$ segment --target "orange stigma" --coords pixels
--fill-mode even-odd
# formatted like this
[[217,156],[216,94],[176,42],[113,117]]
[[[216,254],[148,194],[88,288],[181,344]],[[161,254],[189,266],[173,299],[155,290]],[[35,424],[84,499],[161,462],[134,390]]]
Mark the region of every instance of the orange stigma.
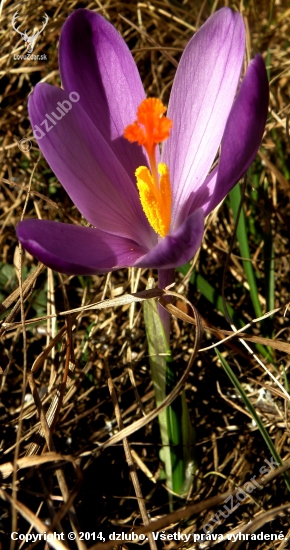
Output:
[[164,116],[163,116],[166,111],[166,108],[160,100],[156,98],[149,98],[142,101],[137,110],[137,120],[132,124],[127,126],[124,132],[124,137],[131,142],[137,142],[139,146],[144,146],[149,156],[155,152],[156,145],[166,140],[169,136],[172,125],[172,121]]
[[168,233],[170,227],[171,215],[171,193],[169,171],[167,166],[161,162],[157,167],[155,153],[156,145],[164,141],[169,137],[172,126],[172,121],[165,116],[166,108],[160,100],[156,98],[149,98],[142,101],[137,110],[137,119],[125,128],[124,137],[131,142],[135,142],[144,147],[148,155],[151,171],[147,167],[143,166],[138,167],[135,173],[141,204],[147,218],[150,224],[153,228],[161,237],[165,237]]

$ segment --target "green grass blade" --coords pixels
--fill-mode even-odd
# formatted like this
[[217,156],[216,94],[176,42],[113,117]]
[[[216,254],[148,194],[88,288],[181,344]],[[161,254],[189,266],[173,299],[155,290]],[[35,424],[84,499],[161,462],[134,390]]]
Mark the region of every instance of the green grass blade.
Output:
[[198,466],[196,454],[196,436],[194,428],[189,413],[188,407],[186,401],[186,396],[184,391],[181,395],[182,415],[182,424],[183,446],[183,460],[184,464],[183,479],[183,485],[181,489],[181,494],[187,494],[190,487],[193,481],[193,477],[196,471]]
[[[195,284],[197,288],[210,303],[214,305],[217,310],[224,315],[225,315],[222,297],[204,278],[204,277],[195,271],[194,271],[190,278],[190,283]],[[228,312],[236,327],[241,328],[247,323],[238,317],[236,313],[231,306],[227,303],[227,308]],[[268,360],[272,361],[272,351],[257,343],[255,346],[257,350],[264,357]],[[190,268],[189,263],[182,266],[177,269],[185,276]]]
[[[216,309],[224,315],[225,314],[224,310],[222,297],[215,288],[210,285],[202,275],[194,271],[190,278],[190,283],[196,285],[197,289],[211,304],[215,306]],[[235,323],[238,328],[242,328],[245,324],[236,314],[232,307],[227,303],[227,307],[230,314]],[[178,271],[185,275],[186,275],[190,268],[190,264],[188,263],[178,268]]]
[[[264,426],[260,418],[257,414],[254,408],[242,386],[229,365],[217,348],[214,349],[227,375],[236,389],[239,393],[247,409],[251,415],[257,426],[268,448],[276,462],[282,465],[282,461],[280,456],[274,445],[272,440]],[[289,475],[286,471],[283,475],[287,488],[290,492],[290,480]]]
[[[237,234],[241,255],[244,258],[243,265],[249,286],[250,295],[256,317],[262,317],[262,311],[259,299],[258,292],[254,270],[252,265],[248,241],[246,222],[243,208],[242,207],[240,214],[237,230]],[[236,185],[231,191],[229,195],[231,207],[233,212],[234,218],[236,221],[241,198],[241,190],[239,185]]]
[[[264,245],[264,262],[265,284],[265,291],[266,305],[267,311],[272,311],[275,307],[275,279],[274,252],[272,232],[271,223],[271,217],[269,212],[265,212],[265,217]],[[263,324],[265,327],[269,336],[272,336],[273,332],[273,317],[269,317],[268,319],[264,320]]]

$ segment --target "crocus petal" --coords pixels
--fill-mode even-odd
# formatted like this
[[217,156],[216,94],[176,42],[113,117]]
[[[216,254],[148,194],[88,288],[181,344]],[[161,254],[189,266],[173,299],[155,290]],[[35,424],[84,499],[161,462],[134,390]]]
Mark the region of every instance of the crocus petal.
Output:
[[[154,242],[153,231],[149,225],[141,206],[139,196],[135,185],[107,143],[78,102],[73,103],[62,89],[45,84],[38,84],[29,99],[29,114],[37,138],[40,134],[40,130],[46,133],[38,141],[45,158],[56,175],[83,216],[93,225],[103,230],[125,237],[134,239],[137,232],[140,243],[149,244]],[[68,106],[67,101],[71,104],[71,108],[61,117],[59,110],[62,104],[64,111]],[[62,118],[53,125],[54,117],[53,113]]]
[[144,254],[144,250],[133,241],[109,234],[96,229],[49,221],[29,219],[19,223],[17,227],[17,235],[24,248],[47,266],[59,272],[74,275],[90,275],[109,272],[115,269],[132,266],[138,258]]
[[194,255],[200,246],[204,230],[204,215],[202,209],[199,209],[189,216],[179,228],[159,242],[157,246],[135,263],[135,266],[140,267],[145,267],[166,269],[178,267],[189,261]]
[[216,182],[212,196],[203,206],[205,215],[212,211],[221,201],[242,176],[246,171],[254,159],[256,155],[262,139],[267,117],[269,97],[269,92],[267,75],[265,65],[262,57],[258,54],[250,63],[227,123],[221,147],[221,154],[218,167],[218,173]]
[[223,8],[209,18],[189,42],[181,58],[173,84],[168,110],[168,116],[175,122],[169,139],[165,142],[162,159],[169,167],[172,185],[173,201],[172,226],[176,227],[180,222],[179,212],[193,190],[197,190],[204,181],[209,171],[220,144],[235,95],[240,75],[243,60],[245,44],[245,28],[241,15],[233,12],[227,8]]
[[138,106],[145,97],[144,89],[134,59],[124,40],[114,27],[100,15],[85,9],[79,9],[69,16],[61,32],[59,55],[60,69],[63,87],[67,92],[76,91],[80,96],[80,103],[102,135],[111,146],[114,152],[133,179],[135,170],[139,166],[144,164],[144,156],[141,148],[135,144],[131,144],[123,138],[123,133],[126,126],[135,120]]
[[208,209],[208,206],[211,199],[215,190],[217,180],[218,172],[218,166],[216,166],[210,173],[202,184],[197,191],[192,191],[187,201],[183,206],[179,213],[180,218],[184,219],[195,211],[199,208],[201,208],[209,214],[211,210]]

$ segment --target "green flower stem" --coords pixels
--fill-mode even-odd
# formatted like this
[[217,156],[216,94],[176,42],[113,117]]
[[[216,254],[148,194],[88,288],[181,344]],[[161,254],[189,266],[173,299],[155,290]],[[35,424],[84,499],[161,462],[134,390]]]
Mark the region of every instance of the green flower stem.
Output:
[[[158,415],[162,445],[160,456],[163,462],[166,476],[166,483],[169,490],[169,502],[172,510],[172,492],[178,495],[186,495],[192,481],[192,474],[196,470],[194,457],[195,445],[194,431],[191,424],[185,396],[183,393],[165,410]],[[161,306],[157,309],[156,301],[152,299],[144,302],[144,315],[148,345],[151,375],[155,392],[156,405],[160,405],[176,384],[176,374],[169,346],[170,334],[170,314]],[[159,270],[159,287],[164,288],[173,282],[174,270]],[[151,288],[151,280],[146,288]]]
[[[184,478],[183,444],[182,429],[182,405],[181,396],[178,396],[171,406],[167,408],[166,412],[167,432],[170,451],[171,477],[169,485],[175,494],[180,494],[183,486]],[[166,388],[166,396],[170,393],[176,384],[176,377],[173,360],[171,354],[167,357],[166,366],[166,374],[165,378]],[[165,336],[169,346],[170,342],[170,322],[171,316],[162,306],[158,305],[158,313],[164,329]],[[174,282],[174,269],[168,270],[158,270],[158,284],[159,288],[165,288]]]
[[[158,272],[158,287],[164,289],[170,285],[174,282],[174,277],[175,269],[170,269],[164,270],[160,269]],[[171,317],[169,313],[160,305],[158,305],[158,311],[163,327],[165,335],[167,339],[168,345],[170,344],[170,323]]]

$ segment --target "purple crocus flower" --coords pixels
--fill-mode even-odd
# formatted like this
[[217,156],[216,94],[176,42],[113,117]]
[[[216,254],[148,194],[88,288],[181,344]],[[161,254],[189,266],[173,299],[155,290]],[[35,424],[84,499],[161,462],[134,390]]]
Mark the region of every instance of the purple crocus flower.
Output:
[[[62,30],[60,42],[60,70],[63,89],[43,83],[38,84],[29,99],[29,114],[38,143],[48,163],[83,216],[94,227],[88,227],[31,219],[18,223],[17,234],[22,245],[47,266],[64,273],[90,275],[130,266],[158,268],[161,272],[166,273],[190,260],[200,246],[204,228],[204,218],[217,206],[245,172],[255,157],[262,138],[267,115],[268,99],[268,81],[262,56],[256,56],[250,63],[237,95],[245,48],[245,28],[241,15],[223,7],[209,18],[188,43],[181,58],[173,84],[167,114],[173,125],[168,138],[163,145],[160,162],[166,167],[170,187],[169,226],[163,234],[156,232],[142,208],[135,175],[141,167],[151,167],[147,150],[135,143],[130,143],[124,136],[125,128],[135,122],[138,108],[146,97],[135,62],[125,42],[113,26],[100,15],[84,9],[77,10],[67,20]],[[221,151],[218,165],[210,172],[220,144]],[[158,145],[155,155],[159,163]]]

